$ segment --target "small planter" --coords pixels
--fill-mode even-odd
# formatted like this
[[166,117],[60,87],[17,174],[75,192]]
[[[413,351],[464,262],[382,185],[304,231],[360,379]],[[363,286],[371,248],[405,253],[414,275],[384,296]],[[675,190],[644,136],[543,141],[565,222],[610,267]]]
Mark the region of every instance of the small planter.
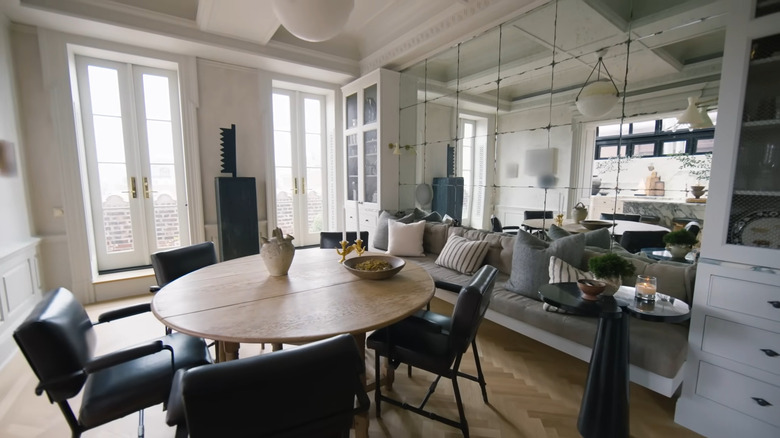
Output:
[[679,259],[683,259],[692,249],[692,245],[676,244],[669,244],[666,248],[671,254],[673,258]]

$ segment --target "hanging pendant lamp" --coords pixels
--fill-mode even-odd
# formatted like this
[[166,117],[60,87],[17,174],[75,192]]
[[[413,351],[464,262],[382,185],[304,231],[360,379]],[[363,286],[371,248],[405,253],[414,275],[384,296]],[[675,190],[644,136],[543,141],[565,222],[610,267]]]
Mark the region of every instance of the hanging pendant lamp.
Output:
[[[588,117],[599,117],[609,112],[617,102],[619,97],[619,92],[617,87],[611,77],[603,61],[603,57],[606,53],[606,50],[601,50],[597,52],[599,57],[597,62],[580,91],[575,99],[576,105],[580,113]],[[588,84],[594,72],[598,73],[595,82]],[[604,69],[607,79],[600,79],[601,68]]]
[[341,32],[354,8],[354,0],[272,0],[272,7],[282,25],[293,35],[303,40],[313,42],[321,42],[332,38]]
[[668,130],[673,131],[686,129],[689,130],[697,129],[712,128],[714,125],[707,113],[707,106],[703,106],[700,110],[697,105],[697,97],[688,97],[688,107],[677,118],[677,122]]

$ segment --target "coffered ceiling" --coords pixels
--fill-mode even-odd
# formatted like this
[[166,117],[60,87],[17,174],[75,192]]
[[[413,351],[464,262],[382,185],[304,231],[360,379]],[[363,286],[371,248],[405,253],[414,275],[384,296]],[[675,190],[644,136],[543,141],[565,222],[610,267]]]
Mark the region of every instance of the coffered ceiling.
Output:
[[[557,34],[552,28],[554,9],[548,0],[355,0],[355,8],[341,34],[329,41],[314,43],[299,40],[284,29],[274,14],[269,0],[0,0],[3,12],[15,22],[177,52],[343,84],[361,74],[379,67],[402,70],[425,58],[437,59],[430,67],[441,85],[455,80],[455,66],[460,68],[460,81],[473,81],[475,93],[490,97],[490,86],[480,91],[479,84],[485,84],[485,73],[495,69],[489,39],[476,39],[468,47],[469,56],[462,56],[460,65],[449,60],[445,50],[510,20],[517,20],[502,30],[513,40],[502,54],[507,65],[549,64],[553,45],[557,55],[574,59],[559,69],[554,89],[565,90],[581,86],[597,59],[594,51],[623,42],[629,30],[635,40],[630,54],[633,80],[645,89],[717,77],[720,70],[727,8],[724,0],[558,0]],[[503,84],[502,99],[509,101],[528,98],[550,90],[549,79],[527,75],[520,82]],[[618,71],[625,62],[625,54],[608,54],[604,57],[607,67]]]

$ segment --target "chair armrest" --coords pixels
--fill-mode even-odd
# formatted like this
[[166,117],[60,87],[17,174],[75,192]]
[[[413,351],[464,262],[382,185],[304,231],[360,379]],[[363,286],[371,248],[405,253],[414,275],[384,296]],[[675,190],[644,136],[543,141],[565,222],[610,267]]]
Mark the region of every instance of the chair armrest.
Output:
[[144,303],[119,309],[106,312],[102,314],[98,317],[98,324],[103,323],[109,322],[115,320],[151,311],[151,307],[150,303]]
[[461,285],[456,284],[443,281],[439,280],[435,280],[435,287],[441,289],[447,290],[455,293],[459,293],[462,287]]
[[150,286],[150,291],[151,293],[155,293],[159,291],[162,288],[158,285],[154,285]]
[[84,365],[84,369],[88,375],[106,368],[136,359],[156,353],[164,349],[163,340],[156,340],[147,344],[107,354],[92,360]]
[[85,374],[84,370],[79,370],[64,376],[59,376],[53,379],[48,380],[39,382],[35,389],[35,394],[38,396],[42,395],[43,392],[49,390],[49,388],[68,383],[72,380],[80,378]]

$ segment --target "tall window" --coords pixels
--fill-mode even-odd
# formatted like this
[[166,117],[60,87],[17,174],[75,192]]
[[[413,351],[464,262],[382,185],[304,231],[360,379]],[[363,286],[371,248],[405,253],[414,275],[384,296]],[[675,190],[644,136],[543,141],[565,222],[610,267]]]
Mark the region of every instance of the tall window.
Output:
[[481,226],[484,210],[487,175],[487,119],[472,115],[462,114],[459,120],[459,128],[461,135],[457,155],[457,169],[458,175],[464,178],[464,188],[462,218],[461,222],[468,226]]
[[461,119],[461,132],[463,132],[463,137],[459,154],[458,166],[460,175],[464,180],[463,208],[462,215],[462,223],[469,226],[471,222],[471,211],[474,188],[474,157],[476,129],[476,122],[472,120]]
[[276,225],[286,233],[294,236],[297,245],[311,245],[319,242],[319,234],[323,229],[326,180],[325,147],[326,143],[325,114],[325,100],[324,96],[274,88],[273,101],[274,155],[275,159]]
[[149,265],[149,253],[189,244],[189,226],[187,217],[177,73],[173,71],[99,59],[77,56],[76,65],[89,189],[89,198],[98,268],[102,272]]

